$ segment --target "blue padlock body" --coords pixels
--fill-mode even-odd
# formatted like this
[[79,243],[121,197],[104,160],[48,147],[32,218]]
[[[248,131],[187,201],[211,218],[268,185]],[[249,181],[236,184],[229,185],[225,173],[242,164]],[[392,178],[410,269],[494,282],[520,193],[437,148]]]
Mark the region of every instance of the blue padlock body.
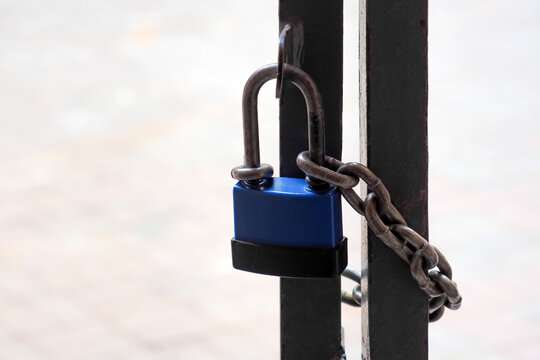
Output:
[[237,183],[233,190],[235,239],[247,242],[274,245],[301,247],[337,247],[343,239],[342,226],[341,195],[338,190],[334,188],[322,193],[311,191],[304,179],[275,177],[268,180],[270,184],[262,190],[250,188],[241,182]]

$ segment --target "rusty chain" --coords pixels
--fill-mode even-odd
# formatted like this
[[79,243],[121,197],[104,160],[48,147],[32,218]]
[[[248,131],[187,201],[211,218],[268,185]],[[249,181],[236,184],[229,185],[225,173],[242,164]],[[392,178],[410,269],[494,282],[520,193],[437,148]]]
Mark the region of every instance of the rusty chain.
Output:
[[[455,311],[460,307],[462,299],[456,284],[452,279],[452,270],[449,263],[441,252],[418,233],[409,227],[400,213],[391,202],[391,196],[382,181],[366,166],[355,162],[345,163],[326,155],[324,167],[310,160],[309,154],[306,150],[297,156],[297,165],[308,175],[339,187],[342,195],[355,211],[366,217],[367,222],[374,233],[386,246],[390,248],[404,261],[410,266],[411,275],[418,285],[429,297],[429,321],[433,322],[441,318],[446,307]],[[351,293],[342,293],[342,302],[358,307],[361,303],[360,288],[358,284]],[[358,184],[360,180],[364,181],[370,191],[363,201],[353,189]],[[343,275],[359,283],[361,276],[357,271],[346,269]]]

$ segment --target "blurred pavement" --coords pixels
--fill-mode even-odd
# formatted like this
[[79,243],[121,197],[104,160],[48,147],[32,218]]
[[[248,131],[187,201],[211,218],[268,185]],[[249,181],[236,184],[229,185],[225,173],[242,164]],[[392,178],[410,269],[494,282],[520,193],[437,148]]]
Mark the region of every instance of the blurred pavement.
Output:
[[[0,293],[0,359],[200,359],[279,359],[278,279],[232,271],[228,244],[233,232],[230,169],[242,161],[240,98],[244,82],[255,68],[276,60],[277,1],[134,1],[0,0]],[[452,263],[464,300],[463,307],[430,326],[431,359],[540,359],[540,140],[540,67],[540,3],[533,1],[441,0],[430,2],[430,237]],[[345,37],[344,160],[358,160],[357,57],[357,2],[347,2]],[[262,159],[278,165],[277,106],[271,83],[260,92]],[[344,307],[345,340],[349,359],[360,359],[360,311]],[[359,267],[359,219],[350,209],[345,209],[345,231],[351,242],[351,265]]]

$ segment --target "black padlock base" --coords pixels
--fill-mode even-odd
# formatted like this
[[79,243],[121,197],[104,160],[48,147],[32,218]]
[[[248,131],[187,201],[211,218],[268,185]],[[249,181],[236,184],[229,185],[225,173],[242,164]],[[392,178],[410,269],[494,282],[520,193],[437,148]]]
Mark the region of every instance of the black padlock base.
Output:
[[232,238],[231,242],[233,265],[235,269],[256,273],[283,277],[298,278],[326,278],[339,277],[347,265],[347,239],[343,238],[337,248],[290,247],[273,245],[251,243],[238,240]]

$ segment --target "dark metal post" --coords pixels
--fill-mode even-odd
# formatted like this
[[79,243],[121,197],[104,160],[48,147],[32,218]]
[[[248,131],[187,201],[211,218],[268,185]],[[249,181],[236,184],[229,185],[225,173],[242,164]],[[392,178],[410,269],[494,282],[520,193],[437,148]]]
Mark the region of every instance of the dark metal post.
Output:
[[[368,165],[384,182],[392,195],[393,201],[412,227],[425,237],[428,233],[427,208],[427,177],[428,161],[427,144],[427,0],[365,0],[366,80],[366,89],[362,89],[367,96],[367,149]],[[426,296],[418,288],[411,276],[408,266],[391,250],[383,245],[370,230],[368,239],[363,242],[363,263],[367,268],[368,276],[362,282],[362,292],[367,295],[362,310],[364,358],[372,360],[405,359],[423,360],[428,358],[428,316]]]
[[[321,92],[325,109],[326,123],[326,153],[339,159],[341,155],[342,68],[343,26],[343,0],[281,0],[279,10],[280,30],[287,24],[293,24],[291,40],[287,46],[288,62],[299,67],[310,75],[316,82]],[[325,360],[341,358],[341,304],[340,299],[341,285],[340,278],[332,279],[291,279],[281,278],[281,360]],[[297,155],[308,148],[306,112],[304,98],[294,86],[285,84],[280,102],[280,176],[303,178],[304,174],[298,168],[296,164]]]

